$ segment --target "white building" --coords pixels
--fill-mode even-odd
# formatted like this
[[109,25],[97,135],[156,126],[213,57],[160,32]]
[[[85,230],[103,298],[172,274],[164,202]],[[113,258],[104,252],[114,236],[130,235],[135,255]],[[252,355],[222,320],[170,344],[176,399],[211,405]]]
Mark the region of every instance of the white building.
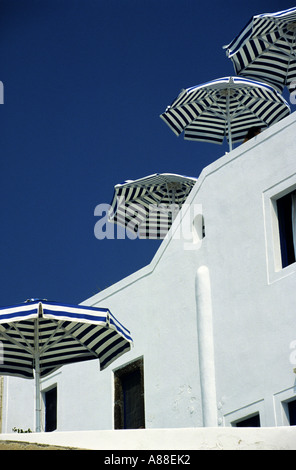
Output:
[[[254,426],[271,427],[295,424],[296,387],[295,382],[296,352],[296,265],[293,244],[293,219],[294,199],[292,193],[296,188],[296,112],[249,141],[238,147],[204,169],[183,208],[150,264],[144,268],[85,301],[85,305],[108,307],[118,319],[131,330],[135,347],[101,373],[97,361],[66,366],[42,380],[45,430],[55,429],[59,431],[108,430],[123,427],[167,428],[190,428],[208,426]],[[34,382],[23,379],[3,377],[1,417],[2,433],[12,432],[12,428],[34,429]],[[51,418],[56,412],[57,420]]]

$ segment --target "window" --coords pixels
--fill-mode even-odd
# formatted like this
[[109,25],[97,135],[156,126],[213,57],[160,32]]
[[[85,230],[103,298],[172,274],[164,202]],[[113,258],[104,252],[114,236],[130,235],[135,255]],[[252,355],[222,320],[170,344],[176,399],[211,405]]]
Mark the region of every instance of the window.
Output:
[[277,426],[287,426],[291,425],[292,426],[296,425],[296,404],[295,387],[293,386],[286,389],[280,391],[274,395],[274,401],[275,421]]
[[237,427],[260,427],[260,418],[259,413],[254,415],[243,419],[233,424]]
[[284,402],[283,401],[283,405],[285,413],[287,419],[287,423],[286,424],[293,426],[295,426],[296,424],[296,400],[294,399],[295,400],[291,400]]
[[57,386],[56,386],[46,391],[43,392],[43,393],[45,409],[45,432],[51,432],[57,429]]
[[140,359],[114,371],[115,402],[114,407],[114,417],[115,429],[137,429],[145,427],[144,404],[144,384],[143,361],[144,360]]
[[280,245],[282,268],[284,268],[291,264],[295,262],[295,257],[294,238],[296,242],[296,191],[294,191],[276,200],[277,205],[278,221],[279,231]]
[[267,269],[268,283],[272,283],[279,280],[296,273],[296,177],[296,173],[263,191],[263,206]]
[[200,242],[205,236],[205,229],[204,218],[202,214],[197,214],[199,215],[196,215],[193,221],[193,242],[196,243]]

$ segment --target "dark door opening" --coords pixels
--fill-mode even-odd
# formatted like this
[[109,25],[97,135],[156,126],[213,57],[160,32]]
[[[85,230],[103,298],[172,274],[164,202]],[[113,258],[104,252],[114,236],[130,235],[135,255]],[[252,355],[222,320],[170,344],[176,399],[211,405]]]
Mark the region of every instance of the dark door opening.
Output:
[[54,387],[49,390],[44,392],[45,414],[45,432],[51,432],[57,429],[57,387]]
[[145,428],[144,397],[144,382],[143,361],[140,359],[118,370],[114,374],[115,397],[114,410],[114,421],[115,429],[134,429]]

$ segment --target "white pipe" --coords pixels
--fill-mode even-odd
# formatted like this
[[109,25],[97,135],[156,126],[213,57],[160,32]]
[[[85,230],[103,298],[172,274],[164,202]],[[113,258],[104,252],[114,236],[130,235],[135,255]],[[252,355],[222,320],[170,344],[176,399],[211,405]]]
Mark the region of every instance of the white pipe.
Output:
[[196,277],[196,296],[197,318],[199,356],[200,376],[202,401],[203,421],[204,427],[213,427],[217,426],[217,401],[216,394],[215,371],[214,340],[213,335],[211,291],[209,271],[206,266],[202,266],[197,270]]
[[41,432],[41,402],[40,379],[40,371],[39,348],[39,321],[38,316],[35,321],[34,344],[34,352],[35,356],[34,358],[35,362],[34,366],[35,370],[35,402],[36,422],[36,432]]
[[231,129],[230,118],[229,105],[230,89],[228,89],[227,92],[226,98],[227,116],[228,134],[229,146],[229,150],[232,151],[232,142]]
[[9,376],[6,376],[5,379],[5,385],[6,389],[5,394],[5,419],[4,432],[2,429],[2,432],[6,433],[10,432],[8,430],[8,423],[9,405]]

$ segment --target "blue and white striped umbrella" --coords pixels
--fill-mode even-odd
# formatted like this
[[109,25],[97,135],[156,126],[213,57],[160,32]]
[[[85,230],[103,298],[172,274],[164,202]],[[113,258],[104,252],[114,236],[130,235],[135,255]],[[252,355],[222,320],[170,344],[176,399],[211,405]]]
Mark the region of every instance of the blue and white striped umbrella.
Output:
[[36,391],[36,431],[40,431],[40,378],[44,377],[64,365],[94,359],[99,359],[100,369],[103,370],[124,353],[130,350],[133,342],[130,333],[112,314],[108,309],[61,304],[37,299],[33,299],[22,304],[8,307],[0,308],[0,339],[1,343],[0,374],[15,376],[32,379],[35,375]]
[[294,79],[296,87],[296,8],[291,8],[287,10],[271,13],[257,15],[252,18],[241,32],[229,45],[225,46],[227,56],[232,60],[236,74],[244,77],[269,83],[281,92],[285,86],[290,86]]
[[225,77],[183,90],[165,112],[160,116],[177,136],[184,132],[184,139],[193,140],[222,144],[225,136],[229,143],[230,151],[232,148],[232,144],[243,140],[250,128],[255,127],[265,128],[278,121],[290,114],[290,107],[284,98],[272,87],[263,83],[238,77]]
[[131,180],[127,181],[122,184],[117,184],[114,188],[114,193],[109,214],[109,221],[128,229],[132,232],[139,235],[140,239],[163,239],[166,235],[179,211],[197,180],[196,178],[167,173],[155,174],[136,180]]

